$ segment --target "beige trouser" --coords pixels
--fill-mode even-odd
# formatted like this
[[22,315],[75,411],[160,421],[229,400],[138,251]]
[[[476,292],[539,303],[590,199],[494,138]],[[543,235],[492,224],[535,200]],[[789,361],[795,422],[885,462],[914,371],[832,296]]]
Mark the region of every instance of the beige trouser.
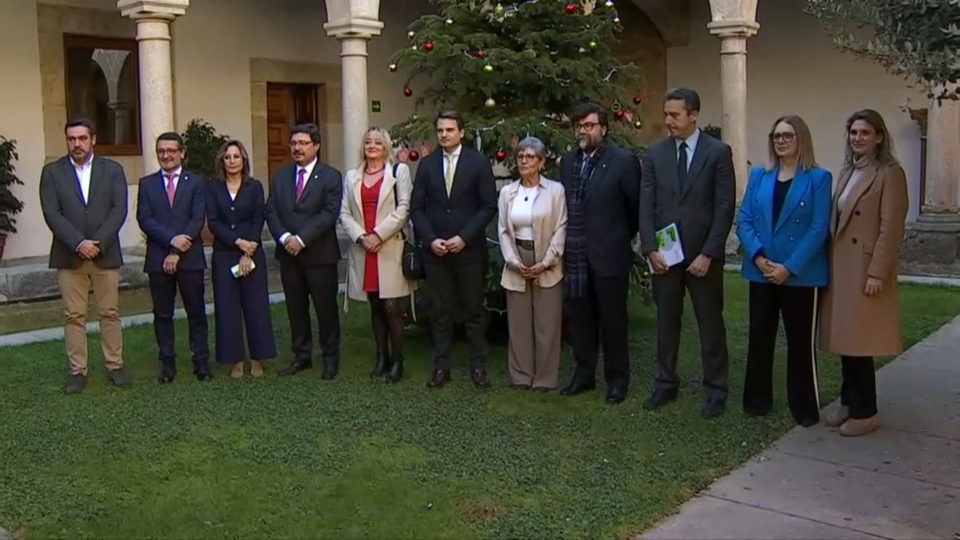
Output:
[[[528,279],[525,292],[506,291],[509,329],[508,366],[512,384],[529,385],[535,388],[558,388],[561,350],[563,293],[562,281],[550,288],[543,288]],[[517,247],[518,254],[525,265],[530,266],[536,263],[533,245],[519,240]]]
[[92,261],[85,261],[76,269],[59,269],[58,278],[65,318],[64,335],[71,374],[87,375],[88,371],[88,359],[86,321],[88,308],[89,294],[92,289],[100,326],[102,350],[107,369],[113,370],[123,367],[122,349],[123,345],[122,329],[119,313],[119,269],[100,269]]

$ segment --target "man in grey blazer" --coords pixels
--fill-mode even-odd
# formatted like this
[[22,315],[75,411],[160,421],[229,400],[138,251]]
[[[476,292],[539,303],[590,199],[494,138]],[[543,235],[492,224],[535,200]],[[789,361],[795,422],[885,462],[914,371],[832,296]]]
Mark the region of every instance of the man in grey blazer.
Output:
[[115,161],[94,155],[96,132],[91,121],[80,119],[68,123],[65,132],[69,155],[42,167],[39,192],[43,216],[53,235],[49,258],[49,267],[57,269],[59,286],[65,314],[64,335],[70,371],[65,390],[72,395],[85,389],[88,372],[86,320],[90,289],[92,289],[100,324],[102,349],[109,380],[117,387],[128,387],[130,382],[124,370],[122,332],[118,306],[120,268],[123,264],[119,233],[127,215],[127,183],[122,167]]
[[[689,291],[700,334],[705,402],[701,414],[703,418],[717,417],[724,412],[727,394],[728,351],[723,313],[723,271],[726,240],[733,222],[736,200],[736,183],[730,146],[700,131],[697,125],[701,97],[690,88],[677,88],[667,93],[664,100],[665,123],[672,136],[649,148],[644,160],[641,184],[639,229],[642,251],[652,265],[654,298],[657,308],[657,351],[658,367],[654,392],[643,407],[654,410],[675,400],[680,382],[676,369],[681,329],[681,321],[685,292]],[[676,224],[683,249],[683,261],[670,266],[658,248],[657,230]]]

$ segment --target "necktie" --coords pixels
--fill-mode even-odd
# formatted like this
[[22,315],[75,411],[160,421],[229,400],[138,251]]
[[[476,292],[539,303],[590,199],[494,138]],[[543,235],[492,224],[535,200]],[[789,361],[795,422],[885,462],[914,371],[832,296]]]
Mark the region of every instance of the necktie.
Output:
[[445,174],[445,180],[446,188],[448,196],[450,195],[452,188],[454,177],[455,170],[454,163],[455,154],[448,153],[444,155],[446,155],[447,161],[447,166]]
[[166,191],[168,201],[172,209],[174,204],[176,187],[174,181],[177,176],[176,174],[165,174],[167,180]]
[[305,185],[305,177],[306,169],[301,168],[298,172],[298,178],[296,186],[296,199],[298,203],[301,200],[303,193]]
[[678,177],[681,189],[685,189],[688,181],[688,157],[687,152],[688,146],[686,142],[681,142],[678,155]]

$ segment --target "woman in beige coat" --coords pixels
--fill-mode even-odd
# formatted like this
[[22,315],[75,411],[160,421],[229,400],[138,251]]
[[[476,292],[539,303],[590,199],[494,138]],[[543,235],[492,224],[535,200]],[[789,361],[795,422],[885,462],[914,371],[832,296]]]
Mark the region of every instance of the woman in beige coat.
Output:
[[415,287],[403,274],[401,266],[406,227],[408,223],[412,185],[409,168],[404,164],[397,164],[394,159],[391,140],[387,131],[377,126],[367,130],[364,137],[360,166],[348,172],[344,179],[343,195],[339,222],[353,243],[348,254],[348,265],[344,311],[349,300],[366,301],[370,303],[371,319],[376,346],[376,359],[370,378],[384,376],[389,383],[401,380],[403,369],[403,309],[402,298],[410,295]]
[[831,221],[831,281],[824,297],[821,315],[821,348],[841,356],[842,370],[841,407],[826,417],[826,424],[838,428],[842,436],[859,436],[878,429],[876,383],[874,357],[899,355],[902,351],[901,320],[898,292],[898,261],[908,207],[908,193],[904,171],[895,158],[889,133],[879,113],[868,109],[854,113],[847,121],[846,159],[834,193],[834,210]]
[[546,159],[544,143],[534,137],[528,137],[518,143],[517,160],[521,178],[501,189],[499,199],[498,237],[505,264],[500,284],[506,289],[509,331],[508,358],[509,375],[514,388],[548,391],[558,387],[561,348],[563,299],[564,295],[562,258],[566,236],[567,210],[563,185],[540,175]]

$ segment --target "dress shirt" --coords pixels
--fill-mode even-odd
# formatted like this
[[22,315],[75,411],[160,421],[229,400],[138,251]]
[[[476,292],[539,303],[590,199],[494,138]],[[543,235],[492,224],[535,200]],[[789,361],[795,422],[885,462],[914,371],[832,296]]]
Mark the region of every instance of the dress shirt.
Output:
[[[314,169],[318,162],[318,158],[315,157],[310,163],[305,166],[297,165],[294,176],[295,188],[299,178],[300,172],[301,170],[305,171],[304,176],[303,189],[305,190]],[[281,246],[284,245],[286,239],[292,235],[288,232],[281,235],[278,240]],[[294,238],[300,243],[301,247],[306,247],[304,242],[299,235],[294,235]]]
[[687,145],[686,153],[687,151],[687,167],[688,173],[699,140],[700,132],[699,127],[691,136],[686,139],[676,139],[676,143],[678,163],[679,163],[679,157],[680,145],[685,142]]
[[74,168],[79,184],[84,204],[88,204],[88,200],[90,187],[92,164],[94,157],[92,153],[85,163],[79,165],[73,161],[73,159],[70,160]]
[[[445,179],[448,171],[448,167],[452,166],[455,170],[458,163],[459,156],[463,145],[459,145],[451,152],[447,152],[444,148],[443,173]],[[448,156],[448,154],[452,155],[452,158]]]

